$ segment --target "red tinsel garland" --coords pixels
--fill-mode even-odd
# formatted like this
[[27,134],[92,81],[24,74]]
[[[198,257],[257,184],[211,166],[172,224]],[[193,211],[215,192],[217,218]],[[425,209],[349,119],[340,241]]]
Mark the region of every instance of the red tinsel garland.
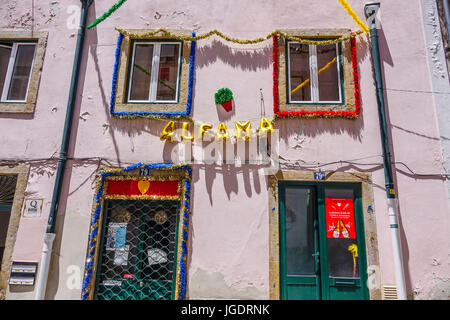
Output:
[[315,118],[320,117],[325,118],[338,117],[354,119],[359,115],[361,106],[359,82],[359,78],[357,65],[356,48],[356,41],[354,37],[350,39],[352,64],[354,84],[355,92],[354,91],[355,99],[355,111],[308,111],[304,110],[296,111],[279,111],[278,72],[278,36],[274,34],[273,39],[273,92],[274,110],[275,116],[279,118],[288,117],[294,117]]

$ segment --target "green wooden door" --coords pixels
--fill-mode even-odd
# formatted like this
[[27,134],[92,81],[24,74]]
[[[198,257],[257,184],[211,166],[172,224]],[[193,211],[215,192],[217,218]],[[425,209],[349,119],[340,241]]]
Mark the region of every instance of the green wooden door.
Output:
[[349,300],[368,299],[367,281],[363,222],[361,202],[360,185],[344,183],[329,183],[295,182],[284,181],[279,183],[280,241],[280,293],[281,299],[308,300],[322,299],[327,300],[334,300],[345,299]]
[[95,299],[104,300],[166,300],[173,299],[175,282],[176,258],[176,249],[179,201],[131,200],[107,200],[105,206],[102,233],[96,278],[96,284]]

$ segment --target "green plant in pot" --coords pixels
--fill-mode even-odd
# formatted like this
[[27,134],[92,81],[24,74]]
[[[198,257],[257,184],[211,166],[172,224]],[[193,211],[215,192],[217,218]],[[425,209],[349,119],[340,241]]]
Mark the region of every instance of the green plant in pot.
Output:
[[233,94],[231,90],[227,88],[220,88],[215,94],[215,100],[216,104],[218,104],[222,105],[227,112],[231,111],[232,107]]

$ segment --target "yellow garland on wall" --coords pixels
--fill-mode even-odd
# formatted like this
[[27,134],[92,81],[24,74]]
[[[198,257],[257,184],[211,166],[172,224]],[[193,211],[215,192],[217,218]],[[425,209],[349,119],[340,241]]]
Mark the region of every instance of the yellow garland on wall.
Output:
[[153,31],[140,33],[132,32],[116,27],[116,30],[125,36],[135,39],[145,39],[153,37],[160,34],[166,38],[175,39],[181,41],[196,41],[205,39],[214,35],[216,35],[227,41],[239,44],[253,44],[265,41],[271,38],[275,35],[279,35],[289,40],[309,45],[329,45],[334,44],[348,40],[365,32],[362,30],[356,31],[332,40],[310,40],[300,37],[290,36],[286,33],[279,30],[276,30],[264,37],[260,37],[255,39],[247,40],[232,38],[215,29],[201,35],[195,37],[189,36],[182,36],[172,33],[166,29],[161,28],[157,30]]
[[355,13],[346,0],[338,0],[338,1],[344,8],[347,12],[352,18],[360,27],[365,33],[368,33],[369,31],[368,27],[366,26],[364,22],[360,20],[357,14]]
[[[318,75],[320,75],[322,73],[337,61],[336,57],[335,57],[322,68],[318,71]],[[291,92],[292,95],[294,93],[310,82],[310,78],[308,78],[294,89]]]

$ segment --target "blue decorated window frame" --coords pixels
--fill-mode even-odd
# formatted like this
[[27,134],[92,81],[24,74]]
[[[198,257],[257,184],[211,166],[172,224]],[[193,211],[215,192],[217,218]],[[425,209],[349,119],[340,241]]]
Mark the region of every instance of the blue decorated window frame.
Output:
[[[175,39],[160,37],[141,39],[136,39],[119,33],[115,55],[110,102],[110,112],[112,116],[123,118],[190,118],[192,105],[195,65],[195,61],[196,41],[182,41]],[[143,41],[148,42],[176,42],[181,44],[181,50],[179,68],[177,102],[140,102],[128,101],[128,93],[131,59],[132,59],[134,43]],[[195,37],[195,32],[187,34]]]
[[137,164],[122,168],[104,168],[99,171],[97,181],[96,192],[94,197],[93,210],[90,227],[87,252],[82,285],[81,300],[90,300],[94,299],[98,257],[100,251],[101,236],[102,232],[101,228],[104,217],[104,202],[108,197],[103,193],[107,189],[108,179],[112,177],[142,178],[171,179],[175,177],[180,180],[180,192],[179,196],[180,206],[177,229],[177,239],[175,257],[175,281],[174,300],[182,300],[186,299],[187,276],[186,278],[187,265],[188,243],[188,233],[190,213],[191,184],[192,174],[192,168],[188,165],[181,165],[169,163],[159,163],[149,164],[137,163]]

